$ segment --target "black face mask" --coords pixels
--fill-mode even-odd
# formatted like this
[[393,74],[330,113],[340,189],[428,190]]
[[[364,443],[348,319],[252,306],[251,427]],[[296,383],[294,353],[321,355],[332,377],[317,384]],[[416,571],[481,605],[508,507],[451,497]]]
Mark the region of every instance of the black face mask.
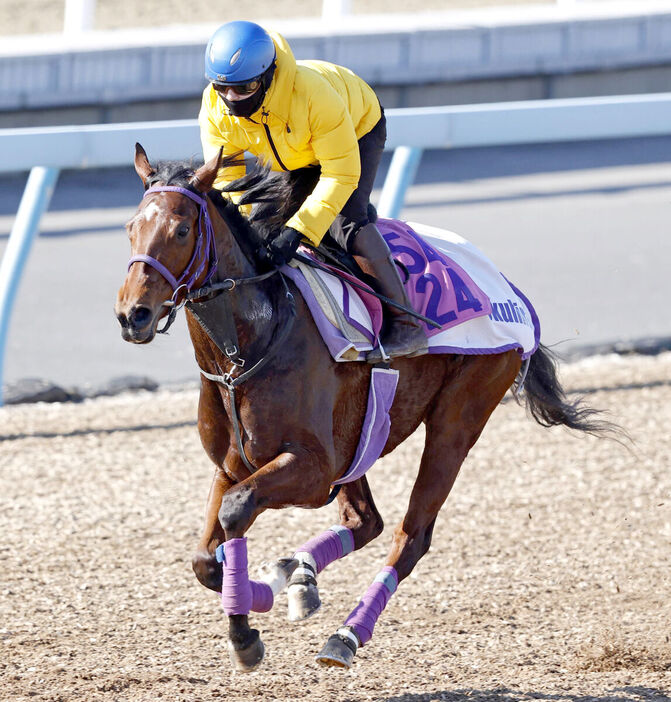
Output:
[[235,116],[248,118],[258,110],[262,103],[266,92],[262,85],[253,95],[242,100],[234,101],[228,101],[222,94],[221,98],[230,112]]
[[274,62],[261,77],[261,85],[256,93],[245,99],[236,101],[230,101],[221,95],[220,96],[231,114],[240,117],[248,118],[260,108],[267,92],[271,84],[275,68]]

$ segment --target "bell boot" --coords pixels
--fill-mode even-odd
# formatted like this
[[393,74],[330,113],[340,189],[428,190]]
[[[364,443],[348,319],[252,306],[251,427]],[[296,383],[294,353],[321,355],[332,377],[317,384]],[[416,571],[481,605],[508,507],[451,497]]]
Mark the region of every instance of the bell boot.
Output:
[[[387,244],[375,224],[370,222],[361,227],[354,238],[353,253],[366,259],[378,284],[381,293],[395,302],[411,309],[412,307]],[[427,338],[421,322],[416,317],[388,304],[386,308],[392,325],[381,336],[380,342],[386,355],[391,358],[416,355],[426,351],[428,347]],[[384,360],[379,346],[368,353],[366,360],[370,363],[377,363]]]

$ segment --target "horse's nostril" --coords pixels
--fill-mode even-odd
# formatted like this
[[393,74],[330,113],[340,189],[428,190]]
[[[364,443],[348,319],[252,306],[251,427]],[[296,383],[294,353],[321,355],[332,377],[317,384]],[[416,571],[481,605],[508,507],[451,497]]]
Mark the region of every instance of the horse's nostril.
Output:
[[128,320],[125,314],[120,312],[117,316],[118,321],[121,327],[124,329],[128,328]]
[[135,328],[142,328],[147,326],[152,320],[152,313],[150,309],[146,307],[141,306],[133,308],[129,317],[128,323]]

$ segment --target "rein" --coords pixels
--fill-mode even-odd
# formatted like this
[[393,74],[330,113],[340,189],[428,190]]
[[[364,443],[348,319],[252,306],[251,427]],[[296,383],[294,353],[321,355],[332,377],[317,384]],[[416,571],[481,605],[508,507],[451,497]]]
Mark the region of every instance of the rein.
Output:
[[374,296],[386,304],[414,317],[439,330],[442,326],[434,320],[427,317],[417,312],[413,309],[395,301],[388,297],[359,282],[352,280],[352,276],[345,276],[341,270],[337,267],[329,266],[325,266],[315,259],[301,254],[299,251],[293,255],[295,259],[309,266],[325,272],[334,276],[354,287],[359,289],[370,295]]

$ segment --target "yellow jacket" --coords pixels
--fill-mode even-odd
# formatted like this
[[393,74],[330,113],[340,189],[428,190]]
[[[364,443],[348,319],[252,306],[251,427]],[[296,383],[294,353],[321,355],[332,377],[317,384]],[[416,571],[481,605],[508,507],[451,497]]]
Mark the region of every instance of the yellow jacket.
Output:
[[[360,173],[360,158],[357,140],[370,131],[380,119],[381,112],[378,100],[372,88],[348,69],[323,61],[296,61],[286,40],[280,34],[270,33],[277,49],[277,69],[261,108],[248,119],[232,115],[210,84],[204,91],[199,118],[201,138],[205,160],[212,158],[222,146],[224,155],[247,151],[268,162],[273,170],[293,170],[312,165],[321,165],[321,176],[316,186],[295,215],[286,223],[317,245],[358,184]],[[214,186],[220,188],[245,174],[243,166],[221,170]],[[264,123],[268,129],[281,163],[274,155]]]

